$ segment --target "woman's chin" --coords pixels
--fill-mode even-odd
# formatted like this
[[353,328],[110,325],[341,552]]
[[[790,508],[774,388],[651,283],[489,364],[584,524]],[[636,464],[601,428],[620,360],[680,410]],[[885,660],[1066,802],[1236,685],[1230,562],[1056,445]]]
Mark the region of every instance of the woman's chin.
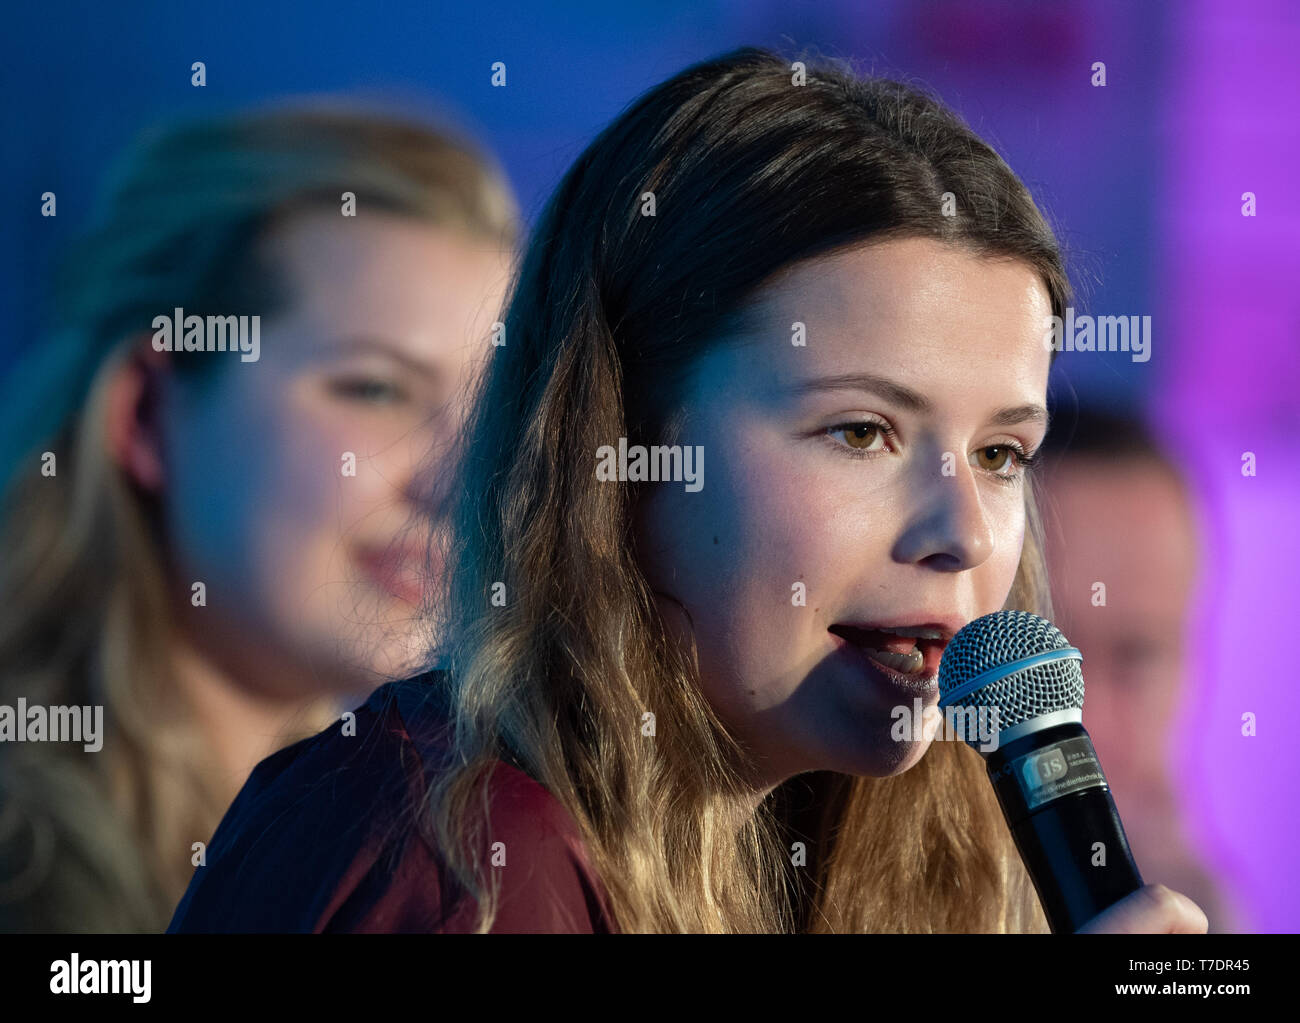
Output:
[[836,759],[840,765],[829,769],[852,776],[883,778],[897,776],[918,765],[930,747],[929,739],[895,741],[890,739],[868,751],[856,751]]

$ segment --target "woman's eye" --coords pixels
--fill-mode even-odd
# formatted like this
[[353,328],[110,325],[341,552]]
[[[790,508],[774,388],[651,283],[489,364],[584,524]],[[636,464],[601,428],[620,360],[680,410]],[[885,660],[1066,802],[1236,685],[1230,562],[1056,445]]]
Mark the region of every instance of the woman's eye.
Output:
[[334,393],[347,399],[373,404],[391,404],[402,400],[406,396],[403,390],[390,382],[376,378],[349,378],[334,382],[332,389]]
[[858,451],[867,451],[878,450],[885,440],[887,430],[878,423],[863,421],[864,422],[845,423],[828,429],[827,434],[833,437],[837,434],[843,434],[845,445]]
[[1014,457],[1017,453],[1014,448],[1004,445],[997,445],[979,449],[976,453],[977,460],[981,468],[991,472],[1006,474],[1001,471],[1010,466],[1014,466]]

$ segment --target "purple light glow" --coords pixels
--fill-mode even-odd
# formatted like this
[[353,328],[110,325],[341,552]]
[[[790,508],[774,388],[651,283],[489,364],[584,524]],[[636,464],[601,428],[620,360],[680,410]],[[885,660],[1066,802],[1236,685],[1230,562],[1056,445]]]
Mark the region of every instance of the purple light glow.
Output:
[[[1296,509],[1300,493],[1300,401],[1300,287],[1300,221],[1292,196],[1300,146],[1300,122],[1277,111],[1300,94],[1300,12],[1287,0],[1242,5],[1231,0],[1201,0],[1181,8],[1172,30],[1165,128],[1168,160],[1160,193],[1162,256],[1152,363],[1159,359],[1162,381],[1152,403],[1158,428],[1181,460],[1201,500],[1204,559],[1190,642],[1190,694],[1174,733],[1184,737],[1176,757],[1190,833],[1241,908],[1241,930],[1290,933],[1300,929],[1300,888],[1278,882],[1292,873],[1300,846],[1292,813],[1300,802],[1300,750],[1292,740],[1295,685],[1300,676],[1293,647],[1300,546]],[[1256,195],[1257,216],[1242,216],[1243,192]],[[1245,452],[1256,455],[1258,476],[1242,476]],[[1255,714],[1257,735],[1243,738],[1243,714]]]

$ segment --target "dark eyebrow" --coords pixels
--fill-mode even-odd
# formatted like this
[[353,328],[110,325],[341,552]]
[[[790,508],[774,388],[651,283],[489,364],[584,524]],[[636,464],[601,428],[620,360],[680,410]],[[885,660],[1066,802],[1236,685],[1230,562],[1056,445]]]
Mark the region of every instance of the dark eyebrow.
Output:
[[1034,405],[1024,405],[1001,409],[989,420],[992,425],[1011,426],[1027,422],[1042,422],[1045,426],[1048,422],[1048,413],[1042,406]]
[[[928,414],[934,411],[934,404],[921,394],[886,378],[871,374],[854,373],[828,376],[804,381],[795,386],[794,393],[801,395],[816,391],[831,390],[857,390],[876,394],[912,412],[920,414]],[[1048,411],[1040,405],[1030,404],[1000,409],[991,416],[990,425],[1011,426],[1026,422],[1048,423]]]
[[932,412],[935,408],[929,400],[915,391],[882,377],[869,374],[841,374],[802,381],[792,390],[800,395],[823,390],[858,390],[877,394],[910,411],[923,414]]

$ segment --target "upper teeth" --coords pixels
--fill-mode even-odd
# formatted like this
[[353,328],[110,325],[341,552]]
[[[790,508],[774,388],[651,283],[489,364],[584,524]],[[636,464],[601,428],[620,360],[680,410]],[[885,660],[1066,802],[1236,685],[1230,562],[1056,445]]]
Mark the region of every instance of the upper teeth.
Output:
[[935,629],[910,628],[893,628],[877,627],[876,631],[907,637],[937,640],[942,638],[940,631]]

